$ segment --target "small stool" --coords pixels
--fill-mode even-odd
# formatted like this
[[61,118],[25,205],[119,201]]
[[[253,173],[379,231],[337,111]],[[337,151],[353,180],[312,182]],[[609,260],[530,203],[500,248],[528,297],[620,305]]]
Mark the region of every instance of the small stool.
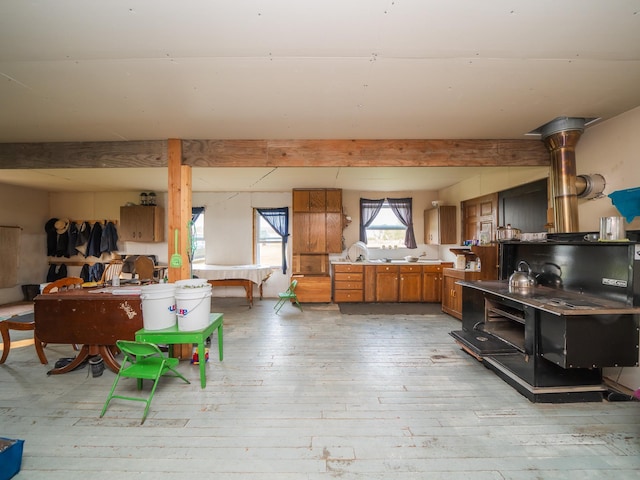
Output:
[[[27,331],[31,330],[35,331],[35,322],[33,313],[29,313],[22,315],[17,315],[0,321],[0,332],[3,342],[3,351],[0,360],[0,364],[4,363],[9,353],[11,346],[11,341],[9,331],[12,330]],[[44,352],[42,342],[36,337],[34,332],[34,345],[41,364],[47,364],[48,361]]]

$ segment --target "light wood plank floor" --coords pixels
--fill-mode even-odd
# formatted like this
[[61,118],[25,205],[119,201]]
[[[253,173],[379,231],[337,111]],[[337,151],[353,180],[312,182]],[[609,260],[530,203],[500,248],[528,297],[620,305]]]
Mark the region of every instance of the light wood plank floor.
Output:
[[[143,404],[114,400],[103,419],[98,416],[115,374],[107,371],[99,378],[90,377],[88,368],[60,376],[45,375],[58,357],[74,355],[70,346],[50,345],[45,349],[51,365],[41,366],[31,345],[13,348],[5,365],[0,365],[0,436],[25,439],[23,466],[16,480],[111,480],[115,479],[170,480],[191,478],[245,480],[319,480],[335,478],[350,480],[479,479],[640,479],[640,402],[612,402],[555,405],[531,403],[456,346],[447,332],[460,327],[458,321],[446,315],[343,315],[330,305],[306,306],[304,312],[286,305],[278,316],[273,314],[274,300],[257,300],[250,310],[241,299],[214,299],[212,310],[225,313],[225,361],[218,362],[215,336],[207,369],[207,389],[200,389],[197,367],[181,361],[180,368],[193,383],[164,378],[156,394],[146,423],[140,426]],[[31,332],[11,332],[16,340],[28,339]],[[133,380],[122,387],[135,391]]]

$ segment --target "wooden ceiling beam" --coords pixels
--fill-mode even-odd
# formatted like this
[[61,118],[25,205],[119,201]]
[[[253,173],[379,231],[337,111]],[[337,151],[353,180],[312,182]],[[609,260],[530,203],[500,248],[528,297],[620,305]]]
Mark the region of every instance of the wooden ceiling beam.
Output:
[[183,162],[194,167],[312,167],[368,167],[375,166],[398,167],[423,167],[532,166],[548,166],[550,161],[546,147],[538,140],[184,140],[183,145]]
[[[396,167],[409,167],[548,166],[550,161],[546,148],[540,140],[182,140],[182,164],[194,167],[367,167],[375,166]],[[167,141],[133,141],[129,142],[76,142],[25,144],[0,144],[0,169],[18,169],[168,167]]]

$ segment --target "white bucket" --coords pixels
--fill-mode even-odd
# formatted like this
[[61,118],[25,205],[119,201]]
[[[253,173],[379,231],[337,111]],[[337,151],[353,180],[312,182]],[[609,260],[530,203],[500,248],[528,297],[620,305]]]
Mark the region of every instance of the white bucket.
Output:
[[[183,283],[176,289],[175,294],[177,313],[178,330],[185,331],[190,331],[201,330],[209,325],[211,304],[210,305],[211,291],[211,286],[205,279],[204,283]],[[182,282],[191,282],[189,281],[179,281]]]
[[202,287],[210,286],[206,279],[185,279],[183,280],[179,280],[175,282],[176,287],[179,288]]
[[175,325],[177,320],[176,315],[176,301],[175,296],[176,286],[173,284],[149,284],[141,287],[141,293],[140,297],[142,301],[143,325],[146,330],[159,330],[171,327]]

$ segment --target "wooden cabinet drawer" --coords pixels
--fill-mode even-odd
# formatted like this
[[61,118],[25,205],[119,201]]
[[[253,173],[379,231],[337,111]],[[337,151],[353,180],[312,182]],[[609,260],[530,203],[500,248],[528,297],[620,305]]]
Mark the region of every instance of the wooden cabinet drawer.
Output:
[[336,291],[339,290],[362,290],[364,285],[362,281],[352,281],[354,282],[346,281],[336,281],[334,284],[334,288]]
[[400,268],[400,273],[422,273],[422,268],[424,268],[420,265],[401,265]]
[[441,272],[443,267],[441,266],[443,265],[432,265],[428,266],[423,266],[423,273],[432,273]]
[[363,265],[343,264],[335,264],[334,267],[334,272],[339,273],[363,273],[364,269]]
[[334,279],[336,282],[353,281],[362,282],[363,278],[363,273],[335,273]]
[[334,293],[334,302],[336,303],[359,302],[363,302],[364,296],[362,290],[338,290],[336,289]]
[[300,303],[326,303],[331,302],[331,277],[327,275],[325,276],[317,275],[292,275],[291,280],[296,279],[298,282],[295,292]]
[[397,273],[399,268],[396,264],[396,266],[390,265],[386,265],[384,266],[377,266],[375,267],[376,271],[376,273],[389,273],[394,272],[392,273]]

